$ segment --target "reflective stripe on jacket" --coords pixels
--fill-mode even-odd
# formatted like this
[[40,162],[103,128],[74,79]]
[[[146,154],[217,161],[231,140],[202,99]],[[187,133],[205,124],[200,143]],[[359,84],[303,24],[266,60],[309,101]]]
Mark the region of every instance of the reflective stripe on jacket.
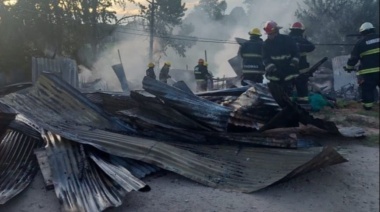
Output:
[[347,68],[349,69],[353,69],[356,64],[360,61],[359,70],[356,75],[368,74],[372,73],[379,72],[379,42],[380,44],[379,34],[373,33],[367,35],[358,41],[355,45],[347,62]]

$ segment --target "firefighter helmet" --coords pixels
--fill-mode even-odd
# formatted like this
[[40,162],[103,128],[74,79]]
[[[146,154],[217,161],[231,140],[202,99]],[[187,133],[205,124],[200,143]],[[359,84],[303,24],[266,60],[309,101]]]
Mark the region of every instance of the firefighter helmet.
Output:
[[305,30],[305,29],[304,25],[300,22],[295,22],[295,24],[294,22],[290,28],[292,30],[298,30],[296,29],[301,30]]
[[204,61],[203,59],[199,59],[198,62],[198,63],[202,63],[203,65]]
[[274,33],[278,31],[278,30],[282,28],[283,27],[278,26],[276,22],[272,21],[267,21],[265,24],[264,28],[263,28],[266,33],[267,34],[269,35]]
[[150,62],[148,65],[149,68],[153,68],[155,66],[154,63]]
[[167,62],[164,63],[164,65],[171,66],[171,63],[167,61]]
[[360,33],[367,30],[374,29],[374,27],[371,23],[367,22],[364,23],[360,26],[359,31]]
[[262,35],[259,28],[254,28],[249,32],[247,33],[250,35],[254,35],[261,36]]

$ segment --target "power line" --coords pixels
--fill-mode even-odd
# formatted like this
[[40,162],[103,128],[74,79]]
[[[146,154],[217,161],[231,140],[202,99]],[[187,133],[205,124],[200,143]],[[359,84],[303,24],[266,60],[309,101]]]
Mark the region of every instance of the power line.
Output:
[[[171,36],[153,35],[153,37],[160,38],[170,39],[175,40],[180,40],[198,42],[208,43],[225,44],[233,44],[235,45],[240,44],[235,41],[227,40],[221,40],[217,39],[200,37],[182,36],[181,35]],[[316,43],[313,45],[320,46],[354,46],[355,44],[332,43]],[[20,10],[25,10],[23,11],[30,12],[44,14],[48,15],[48,13],[41,11],[36,11],[25,8],[20,8]],[[115,31],[121,33],[138,35],[143,36],[151,36],[147,34],[137,34],[131,33],[127,31]],[[129,28],[127,30],[137,31],[146,32],[145,30]],[[63,16],[61,18],[69,20],[73,20],[69,17]]]
[[[176,40],[180,40],[198,42],[210,43],[225,44],[239,44],[239,43],[229,40],[220,40],[208,38],[193,37],[187,36],[179,36],[181,35],[175,36],[166,36],[154,35],[154,37],[159,38],[171,39]],[[313,45],[320,46],[352,46],[356,44],[351,44],[331,43],[317,43]],[[128,34],[143,36],[149,36],[148,34],[142,33],[144,34],[134,33],[129,31],[128,30],[137,31],[146,32],[143,30],[133,29],[129,29],[127,30],[125,31],[116,30],[116,32],[118,32]]]

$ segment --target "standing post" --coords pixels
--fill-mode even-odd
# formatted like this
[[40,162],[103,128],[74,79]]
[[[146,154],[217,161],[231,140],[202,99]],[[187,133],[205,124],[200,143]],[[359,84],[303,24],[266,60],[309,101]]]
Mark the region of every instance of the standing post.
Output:
[[150,27],[150,39],[149,54],[149,58],[150,62],[153,62],[153,50],[154,34],[154,23],[155,19],[154,16],[155,12],[154,14],[155,9],[154,0],[152,0],[151,5],[151,10]]
[[205,49],[205,60],[207,63],[207,51]]

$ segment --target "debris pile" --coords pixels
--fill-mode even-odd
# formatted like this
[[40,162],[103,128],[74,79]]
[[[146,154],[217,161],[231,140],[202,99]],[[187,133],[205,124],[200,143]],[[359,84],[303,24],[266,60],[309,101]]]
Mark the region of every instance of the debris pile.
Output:
[[41,75],[35,85],[2,90],[0,97],[0,204],[4,204],[27,187],[38,171],[42,171],[47,188],[53,188],[64,211],[102,211],[107,208],[120,206],[126,193],[133,191],[147,192],[151,189],[143,181],[144,177],[161,169],[171,171],[207,186],[249,193],[292,178],[315,169],[348,161],[331,146],[322,146],[312,141],[300,139],[292,133],[266,133],[269,129],[292,127],[302,124],[310,124],[339,136],[339,130],[333,123],[314,118],[300,107],[291,103],[284,109],[280,108],[269,92],[265,85],[256,85],[211,92],[195,94],[184,83],[178,82],[171,86],[149,78],[143,80],[143,90],[130,91],[129,95],[122,93],[82,93],[55,75],[46,73]]

